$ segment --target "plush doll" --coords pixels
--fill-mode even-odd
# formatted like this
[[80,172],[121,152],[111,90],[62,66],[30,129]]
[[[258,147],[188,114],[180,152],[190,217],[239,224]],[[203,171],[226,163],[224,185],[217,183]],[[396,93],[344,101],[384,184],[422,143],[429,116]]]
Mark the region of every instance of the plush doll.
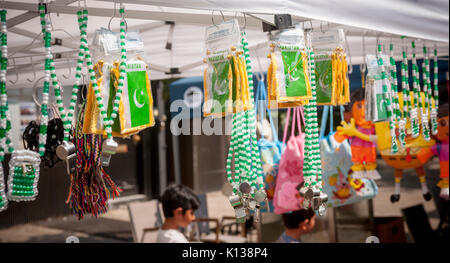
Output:
[[350,103],[347,112],[351,111],[350,125],[343,121],[341,122],[342,126],[337,128],[338,132],[335,133],[335,138],[339,143],[348,137],[351,146],[352,156],[352,161],[354,164],[351,168],[353,172],[353,178],[357,178],[380,179],[381,177],[376,170],[376,145],[377,137],[375,134],[375,129],[374,124],[370,121],[365,120],[365,102],[363,89],[359,89],[352,94]]
[[440,165],[440,180],[437,186],[441,188],[440,197],[448,201],[449,199],[449,107],[448,102],[444,104],[439,106],[438,113],[438,121],[437,133],[435,137],[437,141],[435,145],[434,145],[426,151],[422,151],[419,156],[418,156],[420,160],[426,160],[430,155],[435,155],[439,157]]

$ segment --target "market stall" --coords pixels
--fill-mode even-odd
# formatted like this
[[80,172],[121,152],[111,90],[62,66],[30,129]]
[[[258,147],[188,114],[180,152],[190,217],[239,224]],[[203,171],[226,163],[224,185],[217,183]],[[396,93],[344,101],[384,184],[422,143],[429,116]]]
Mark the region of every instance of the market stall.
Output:
[[[448,145],[443,123],[448,116],[442,111],[439,85],[445,78],[443,63],[448,65],[448,1],[338,1],[154,1],[138,0],[116,1],[1,1],[2,14],[1,125],[1,157],[10,152],[9,171],[0,185],[0,211],[6,209],[9,201],[33,201],[37,197],[40,166],[50,167],[57,161],[65,162],[70,184],[66,203],[80,219],[87,214],[98,215],[106,212],[108,200],[120,195],[121,189],[109,175],[108,168],[118,150],[117,138],[128,138],[159,123],[165,123],[161,89],[154,95],[150,81],[187,77],[203,77],[202,98],[195,106],[205,118],[223,118],[229,125],[230,144],[224,164],[226,170],[223,176],[232,188],[229,199],[238,223],[243,223],[251,215],[258,225],[261,213],[268,212],[279,214],[310,208],[322,217],[328,209],[375,198],[378,191],[376,180],[382,177],[377,171],[377,151],[386,163],[395,169],[395,188],[390,200],[394,203],[399,201],[403,169],[416,169],[424,200],[431,200],[431,195],[426,185],[424,166],[436,152],[441,159],[441,198],[448,200],[448,162],[440,151]],[[28,89],[37,105],[36,120],[18,121],[13,103],[9,108],[8,95],[13,94],[21,100]],[[271,117],[274,112],[286,112],[283,141]],[[160,192],[167,182],[165,162],[160,162]],[[354,72],[361,76],[361,82],[352,87]],[[337,128],[333,123],[334,111],[339,113]],[[166,155],[165,146],[161,143],[158,154]],[[176,178],[180,179],[180,164],[176,162]],[[263,129],[266,116],[269,124],[267,131]],[[159,132],[160,139],[165,140],[164,134]],[[180,153],[174,147],[174,156]]]

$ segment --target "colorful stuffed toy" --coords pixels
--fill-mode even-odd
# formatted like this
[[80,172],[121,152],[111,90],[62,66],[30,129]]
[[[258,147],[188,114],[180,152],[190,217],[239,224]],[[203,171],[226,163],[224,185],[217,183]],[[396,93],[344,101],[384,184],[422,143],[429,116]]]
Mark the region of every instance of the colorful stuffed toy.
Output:
[[440,197],[448,201],[449,199],[449,106],[446,102],[445,104],[439,106],[438,115],[438,125],[436,137],[437,143],[431,147],[426,150],[428,151],[422,151],[418,157],[421,160],[425,160],[431,156],[435,155],[439,157],[440,165],[440,180],[437,186],[441,188]]
[[363,89],[359,89],[352,94],[349,106],[352,116],[350,120],[350,125],[343,121],[340,123],[343,125],[337,128],[338,132],[335,134],[335,138],[339,143],[348,138],[350,142],[352,154],[352,161],[354,164],[351,169],[353,170],[353,178],[357,178],[380,179],[381,177],[376,170],[376,144],[377,138],[375,134],[375,129],[374,124],[370,121],[365,120],[365,102]]

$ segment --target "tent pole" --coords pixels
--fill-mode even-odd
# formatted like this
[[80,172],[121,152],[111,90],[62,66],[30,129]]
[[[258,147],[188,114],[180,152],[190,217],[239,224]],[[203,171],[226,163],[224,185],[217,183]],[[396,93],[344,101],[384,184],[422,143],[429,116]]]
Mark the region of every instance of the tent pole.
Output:
[[158,117],[160,124],[160,128],[158,134],[158,149],[159,171],[159,194],[162,195],[167,186],[167,175],[166,154],[166,148],[167,150],[165,131],[166,133],[165,125],[166,117],[165,112],[165,108],[163,96],[163,92],[164,86],[163,81],[159,81],[158,84],[157,95],[157,99]]

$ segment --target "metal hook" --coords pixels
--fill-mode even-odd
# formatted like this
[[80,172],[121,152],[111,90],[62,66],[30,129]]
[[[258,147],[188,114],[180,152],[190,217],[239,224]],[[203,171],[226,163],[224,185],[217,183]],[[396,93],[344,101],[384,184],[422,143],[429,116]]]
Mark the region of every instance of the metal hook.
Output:
[[323,23],[321,20],[320,25],[320,29],[322,33],[325,33],[323,29]]
[[66,59],[69,70],[69,76],[67,76],[63,74],[62,75],[65,79],[69,79],[70,78],[72,73],[71,68],[71,66],[69,62],[69,59],[68,58]]
[[362,37],[362,44],[363,58],[363,62],[364,63],[360,64],[360,70],[361,72],[365,72],[366,70],[366,52],[365,39],[366,31],[364,31]]
[[19,78],[17,69],[16,67],[15,58],[13,57],[12,59],[14,67],[14,68],[16,75],[16,80],[14,81],[9,80],[10,83],[15,84],[17,83]]
[[114,2],[113,15],[110,19],[108,25],[108,30],[111,31],[111,30],[110,26],[111,22],[116,15],[116,7],[117,3],[115,0]]
[[244,26],[242,30],[244,31],[246,28],[247,22],[246,17],[246,13],[245,12],[243,13],[244,19]]
[[214,10],[212,10],[212,17],[211,15],[212,22],[214,26],[218,27],[219,26],[215,24],[214,17]]
[[39,82],[40,81],[46,77],[44,76],[40,78],[34,83],[32,90],[32,98],[35,104],[40,108],[41,108],[41,104],[39,102],[37,98],[37,93],[38,87],[37,85]]
[[345,41],[346,47],[346,51],[348,54],[349,65],[350,67],[348,71],[348,74],[352,74],[353,70],[353,67],[351,57],[350,51],[347,38],[347,34],[345,34]]
[[28,78],[27,79],[28,83],[29,81],[30,83],[35,81],[36,79],[36,72],[34,66],[33,59],[32,61],[32,56],[30,56],[30,61],[33,72],[33,76],[34,76],[32,80]]

